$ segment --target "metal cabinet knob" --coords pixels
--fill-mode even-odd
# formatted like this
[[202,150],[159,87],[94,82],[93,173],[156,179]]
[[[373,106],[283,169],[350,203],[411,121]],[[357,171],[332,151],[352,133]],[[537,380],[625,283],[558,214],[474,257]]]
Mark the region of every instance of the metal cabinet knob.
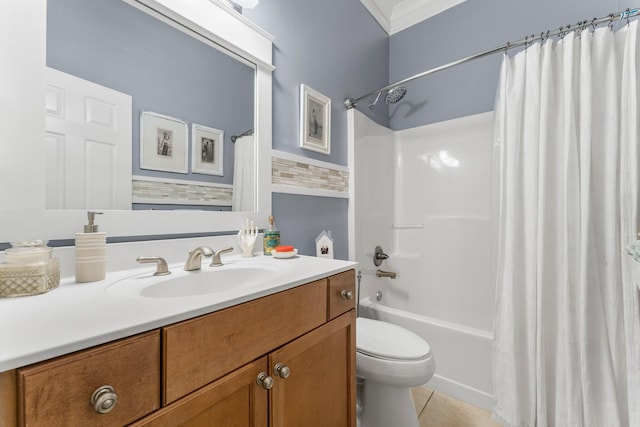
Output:
[[118,397],[111,385],[105,385],[100,387],[94,391],[91,397],[91,403],[95,411],[100,414],[104,414],[109,412],[114,409],[118,401]]
[[256,380],[257,384],[262,386],[265,390],[270,390],[273,386],[274,381],[272,377],[268,376],[266,372],[261,372],[258,376]]
[[345,300],[352,300],[353,298],[353,291],[342,290],[340,294],[340,297]]
[[286,366],[281,363],[277,363],[274,367],[274,373],[280,377],[280,378],[285,379],[289,377],[290,373],[290,368]]

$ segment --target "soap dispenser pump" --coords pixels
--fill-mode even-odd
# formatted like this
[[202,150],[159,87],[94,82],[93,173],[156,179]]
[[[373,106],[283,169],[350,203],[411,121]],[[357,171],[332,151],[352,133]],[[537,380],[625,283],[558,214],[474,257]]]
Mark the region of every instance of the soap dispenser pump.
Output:
[[95,215],[102,214],[101,212],[87,211],[88,224],[84,225],[84,232],[75,234],[75,275],[76,283],[86,283],[104,280],[106,276],[106,233],[98,231],[98,226],[95,222]]

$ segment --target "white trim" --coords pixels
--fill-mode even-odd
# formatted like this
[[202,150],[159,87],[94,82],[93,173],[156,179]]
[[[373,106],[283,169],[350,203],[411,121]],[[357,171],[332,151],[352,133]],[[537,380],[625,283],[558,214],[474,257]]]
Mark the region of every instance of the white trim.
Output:
[[481,390],[475,388],[446,377],[435,374],[430,381],[426,384],[429,388],[484,409],[491,412],[495,405],[495,400],[494,396]]
[[351,262],[356,260],[356,237],[355,214],[355,128],[355,109],[349,109],[347,112],[347,128],[348,132],[347,139],[348,170],[350,171],[349,176],[349,192],[348,215],[348,258]]
[[406,0],[402,1],[382,0],[359,0],[388,34],[392,35],[421,22],[467,0]]
[[250,26],[246,25],[247,18],[237,19],[242,15],[226,5],[208,0],[124,0],[128,1],[136,1],[150,8],[203,35],[209,39],[257,64],[272,66],[272,36],[267,37],[263,36],[264,31],[255,30],[255,25]]
[[138,175],[131,176],[133,181],[138,181],[155,182],[162,183],[177,184],[194,185],[207,187],[228,188],[233,188],[233,185],[230,184],[205,182],[189,180],[182,180],[167,178],[154,177]]
[[294,154],[282,151],[276,150],[271,150],[272,157],[275,158],[307,164],[315,166],[324,168],[331,169],[343,172],[349,172],[349,168],[345,166],[323,161],[318,160]]
[[267,39],[272,42],[275,40],[275,37],[259,26],[250,20],[241,13],[234,9],[227,1],[223,0],[209,0],[209,1],[222,7],[226,9],[228,13],[232,15],[238,20],[258,33],[263,37]]
[[467,0],[432,0],[428,1],[420,0],[405,0],[394,7],[391,16],[391,22],[389,34],[392,35],[438,14]]
[[350,197],[349,192],[342,192],[330,190],[318,189],[310,188],[308,187],[294,186],[282,184],[272,184],[272,192],[277,193],[292,194],[314,196],[321,197],[340,198],[347,199]]

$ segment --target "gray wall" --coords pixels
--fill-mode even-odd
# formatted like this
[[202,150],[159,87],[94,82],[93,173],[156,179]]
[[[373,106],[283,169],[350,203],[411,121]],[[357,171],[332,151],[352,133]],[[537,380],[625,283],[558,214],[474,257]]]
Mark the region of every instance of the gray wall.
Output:
[[[255,9],[243,11],[245,15],[274,36],[273,113],[273,148],[295,154],[342,165],[347,165],[347,117],[343,102],[347,96],[357,96],[374,88],[386,85],[388,81],[388,36],[358,0],[263,0]],[[347,200],[341,199],[283,194],[273,194],[273,210],[283,243],[295,245],[304,254],[315,255],[315,237],[323,230],[331,230],[334,238],[334,253],[337,258],[346,259],[348,255],[347,226]],[[299,86],[303,83],[331,98],[332,107],[331,156],[299,149]],[[388,112],[386,107],[367,112],[379,123],[388,125]]]
[[[245,65],[136,9],[120,0],[48,0],[47,23],[47,65],[51,67],[130,95],[133,100],[133,174],[231,184],[233,179],[233,145],[229,138],[254,127],[254,69]],[[143,170],[139,169],[139,111],[151,111],[225,131],[224,160],[224,177],[199,174],[181,174]]]
[[[554,31],[560,27],[638,6],[630,1],[590,0],[537,0],[533,1],[517,0],[468,0],[447,11],[390,37],[390,82],[397,81],[438,66],[523,38],[529,34],[538,34],[549,29]],[[502,54],[495,54],[412,82],[407,85],[408,93],[402,101],[390,108],[390,124],[392,129],[404,129],[493,110]]]

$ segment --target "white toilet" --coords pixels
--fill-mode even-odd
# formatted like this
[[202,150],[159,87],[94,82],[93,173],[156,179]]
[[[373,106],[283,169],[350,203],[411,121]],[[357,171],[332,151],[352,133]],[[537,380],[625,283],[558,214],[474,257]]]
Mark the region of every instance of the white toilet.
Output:
[[412,332],[391,323],[358,317],[356,321],[356,368],[359,385],[359,406],[358,423],[360,427],[387,427],[391,426],[418,427],[419,425],[412,398],[410,388],[425,384],[434,375],[435,363],[428,343]]

